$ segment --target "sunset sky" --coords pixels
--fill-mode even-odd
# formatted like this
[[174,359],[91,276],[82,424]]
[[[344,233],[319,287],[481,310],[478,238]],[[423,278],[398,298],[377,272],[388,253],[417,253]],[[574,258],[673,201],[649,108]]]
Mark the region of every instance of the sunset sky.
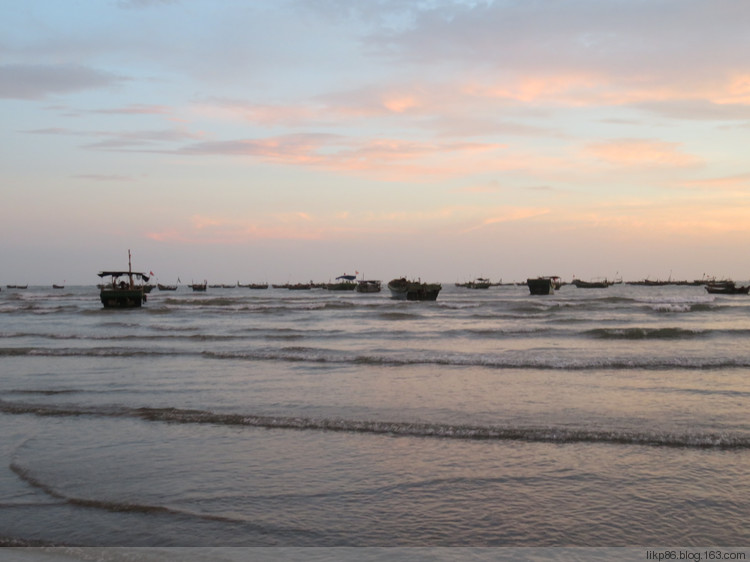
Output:
[[705,274],[744,280],[750,277],[750,6],[746,0],[270,0],[0,0],[0,91],[2,202],[0,209],[0,283],[96,283],[98,270],[126,267],[129,248],[135,269],[154,272],[161,281],[268,282],[325,281],[347,272],[387,280],[398,275],[452,283],[483,276],[510,281],[535,276],[695,279]]

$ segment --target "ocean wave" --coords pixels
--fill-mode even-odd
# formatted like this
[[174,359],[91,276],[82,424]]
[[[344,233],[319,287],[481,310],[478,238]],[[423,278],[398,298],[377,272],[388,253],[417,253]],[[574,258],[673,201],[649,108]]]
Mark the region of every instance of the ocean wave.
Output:
[[688,329],[675,327],[659,328],[632,327],[628,328],[599,328],[588,330],[583,333],[586,336],[601,339],[631,339],[635,340],[644,339],[654,339],[658,340],[665,339],[682,339],[705,338],[716,336],[738,338],[743,338],[750,337],[750,329]]
[[705,336],[710,332],[703,330],[692,330],[680,328],[654,328],[632,327],[630,328],[598,328],[585,331],[584,335],[595,338],[602,339],[630,339],[634,340],[645,339],[688,339]]
[[410,437],[466,440],[515,441],[557,443],[600,443],[604,444],[717,449],[750,449],[750,436],[741,434],[696,432],[652,431],[638,431],[557,427],[530,427],[490,425],[472,425],[340,419],[274,416],[234,413],[236,414],[174,408],[150,408],[63,406],[15,403],[0,401],[0,412],[15,415],[30,414],[41,416],[78,416],[127,417],[153,422],[239,426],[268,429],[343,432]]
[[508,369],[567,370],[656,370],[733,369],[750,367],[750,357],[691,357],[679,356],[659,357],[639,355],[618,357],[582,355],[565,357],[552,353],[467,354],[431,351],[394,354],[353,354],[332,350],[297,346],[279,349],[232,352],[203,351],[202,356],[219,360],[278,361],[395,366],[430,365]]
[[17,348],[0,348],[0,357],[27,356],[52,357],[154,357],[184,355],[200,355],[200,351],[189,352],[185,351],[130,348],[71,348],[49,349],[25,347],[19,347]]
[[656,312],[671,313],[678,313],[691,312],[693,309],[693,305],[685,303],[656,303],[648,306],[650,309]]
[[115,512],[152,514],[165,514],[195,517],[208,520],[233,522],[238,520],[227,517],[207,514],[196,514],[163,506],[103,500],[72,497],[62,493],[33,475],[15,461],[10,464],[10,469],[22,480],[31,486],[40,490],[52,498],[63,501],[71,505]]
[[81,390],[65,389],[58,390],[52,389],[31,389],[27,390],[23,389],[12,389],[4,392],[11,394],[19,394],[42,395],[49,396],[65,394],[70,394],[82,392]]
[[[214,360],[303,362],[338,365],[363,365],[405,367],[417,365],[434,365],[450,367],[479,367],[493,369],[576,370],[670,370],[729,369],[750,368],[750,356],[712,356],[596,355],[580,352],[563,355],[553,351],[526,352],[470,353],[430,350],[357,352],[345,350],[299,346],[230,351],[214,351],[195,347],[189,348],[157,348],[147,349],[132,347],[66,348],[55,349],[31,347],[0,348],[0,357],[21,357],[25,356],[56,357],[122,358],[201,357]],[[292,342],[302,338],[290,336],[279,340]],[[197,336],[197,340],[204,340],[204,336]],[[207,343],[215,340],[205,339]]]
[[402,320],[410,320],[422,317],[417,313],[413,313],[397,311],[386,311],[378,314],[378,317],[385,320],[393,320],[397,321]]

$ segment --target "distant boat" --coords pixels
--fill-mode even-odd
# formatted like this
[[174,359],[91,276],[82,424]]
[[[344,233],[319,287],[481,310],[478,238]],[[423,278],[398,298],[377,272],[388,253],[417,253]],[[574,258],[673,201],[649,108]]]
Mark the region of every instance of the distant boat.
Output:
[[198,283],[199,284],[190,284],[190,286],[194,292],[205,292],[207,289],[207,283],[205,280],[202,284]]
[[356,276],[354,275],[346,275],[346,274],[336,278],[337,283],[328,283],[325,288],[328,290],[339,291],[344,291],[353,290],[357,287],[355,282]]
[[310,290],[314,284],[310,283],[298,283],[296,284],[291,284],[286,286],[287,289],[292,290]]
[[12,289],[26,289],[28,288],[28,284],[24,285],[6,285],[7,288]]
[[377,280],[359,280],[356,287],[356,291],[362,293],[376,293],[381,291],[381,281]]
[[243,284],[238,281],[236,286],[241,288],[260,289],[268,289],[269,285],[268,283],[257,283]]
[[177,289],[177,285],[169,285],[158,283],[157,286],[160,291],[176,291]]
[[562,284],[561,279],[557,276],[545,276],[547,277],[529,278],[526,283],[532,295],[546,295],[553,294],[556,289],[559,289]]
[[732,281],[726,281],[720,282],[709,283],[705,285],[705,288],[708,293],[715,294],[746,294],[750,293],[750,286],[738,286]]
[[399,300],[422,301],[435,301],[443,286],[438,283],[423,283],[420,281],[408,281],[406,278],[392,279],[388,284],[389,289],[393,298]]
[[607,288],[614,283],[606,280],[602,281],[585,281],[578,279],[573,279],[571,283],[578,288]]
[[478,278],[472,281],[464,283],[456,283],[456,287],[460,287],[474,289],[488,289],[492,284],[490,280],[486,278]]
[[[130,250],[128,250],[128,271],[103,271],[97,274],[100,278],[111,277],[110,283],[101,284],[100,295],[100,299],[104,308],[136,308],[141,307],[142,303],[146,302],[146,293],[144,289],[144,283],[149,281],[149,276],[143,273],[132,271]],[[135,279],[139,280],[140,284],[135,283]]]
[[63,285],[54,284],[52,285],[53,289],[63,289],[66,287]]

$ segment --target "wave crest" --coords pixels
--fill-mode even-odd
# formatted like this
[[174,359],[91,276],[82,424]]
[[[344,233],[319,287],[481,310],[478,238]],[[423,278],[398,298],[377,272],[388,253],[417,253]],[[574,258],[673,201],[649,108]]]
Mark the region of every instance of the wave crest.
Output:
[[514,441],[557,443],[594,443],[670,447],[732,449],[750,449],[750,436],[726,433],[687,432],[683,433],[654,431],[642,432],[619,430],[554,427],[526,427],[491,425],[470,425],[392,421],[382,421],[274,416],[234,413],[219,413],[203,410],[143,407],[139,408],[117,407],[108,408],[27,404],[0,401],[0,412],[8,414],[32,414],[40,416],[70,416],[93,415],[105,417],[128,417],[155,422],[190,424],[204,424],[305,431],[329,431],[425,438],[476,440]]

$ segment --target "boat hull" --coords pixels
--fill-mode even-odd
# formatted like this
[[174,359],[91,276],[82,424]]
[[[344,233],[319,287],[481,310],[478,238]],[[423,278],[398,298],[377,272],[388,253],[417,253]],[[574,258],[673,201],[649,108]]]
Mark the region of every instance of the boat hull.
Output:
[[391,292],[392,298],[399,300],[418,301],[433,301],[437,300],[438,295],[442,288],[441,284],[432,284],[416,282],[410,282],[402,279],[389,282],[388,287]]
[[371,281],[365,280],[357,283],[356,291],[360,293],[377,293],[381,291],[381,281]]
[[102,289],[100,292],[100,299],[104,308],[113,308],[117,309],[132,308],[139,308],[146,299],[144,292],[139,289]]
[[577,279],[572,281],[572,284],[578,288],[608,288],[611,283],[605,281],[603,282],[589,282],[578,280]]
[[736,286],[732,283],[733,284],[713,285],[706,285],[705,288],[708,293],[714,294],[737,295],[746,295],[750,293],[750,286]]
[[534,279],[527,279],[527,285],[531,295],[548,295],[554,293],[554,286],[552,280],[549,278],[538,278]]
[[343,282],[341,283],[335,283],[327,284],[326,289],[330,291],[352,291],[356,289],[356,284],[352,282]]

